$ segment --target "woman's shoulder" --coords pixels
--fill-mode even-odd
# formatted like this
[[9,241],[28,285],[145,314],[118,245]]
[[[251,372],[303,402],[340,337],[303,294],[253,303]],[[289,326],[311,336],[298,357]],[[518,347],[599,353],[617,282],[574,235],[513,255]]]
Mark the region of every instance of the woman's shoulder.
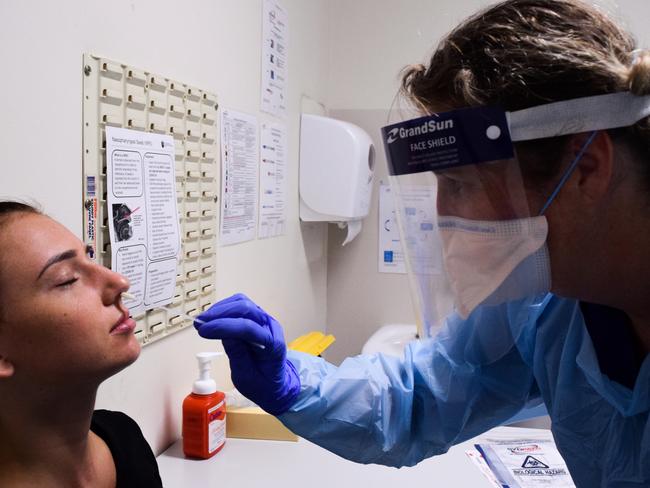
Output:
[[112,427],[123,427],[129,429],[136,429],[141,433],[139,426],[131,417],[124,413],[119,411],[115,411],[100,409],[93,411],[92,422],[93,425]]
[[155,457],[138,424],[130,417],[123,412],[106,410],[94,410],[91,422],[91,430],[105,442],[112,454],[116,469],[117,477],[117,487],[139,486],[144,487],[155,487],[162,486]]
[[135,443],[137,445],[146,445],[146,451],[152,452],[139,426],[133,419],[123,412],[106,410],[94,410],[91,422],[91,430],[105,441],[112,452],[128,448]]
[[128,441],[146,442],[141,430],[137,423],[129,416],[123,412],[106,410],[94,410],[91,422],[91,430],[105,441],[111,449],[113,445],[118,446]]

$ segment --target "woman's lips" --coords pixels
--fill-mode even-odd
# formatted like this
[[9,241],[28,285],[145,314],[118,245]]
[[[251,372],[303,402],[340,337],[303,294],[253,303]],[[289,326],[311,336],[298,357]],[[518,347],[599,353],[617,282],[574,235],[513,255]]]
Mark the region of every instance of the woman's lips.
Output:
[[136,326],[135,320],[127,316],[127,317],[123,318],[120,322],[113,326],[113,327],[110,331],[110,335],[125,334],[129,334],[133,332]]

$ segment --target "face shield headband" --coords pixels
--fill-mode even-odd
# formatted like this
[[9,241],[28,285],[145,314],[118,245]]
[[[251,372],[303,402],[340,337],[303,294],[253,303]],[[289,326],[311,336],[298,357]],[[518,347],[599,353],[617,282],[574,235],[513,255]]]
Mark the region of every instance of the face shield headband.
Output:
[[506,112],[494,107],[467,108],[413,119],[383,127],[381,131],[390,175],[392,176],[444,169],[499,160],[512,159],[514,152],[512,143],[579,133],[627,127],[650,115],[650,96],[636,96],[628,92],[622,92],[557,102],[512,112]]
[[[638,97],[626,92],[558,102],[514,112],[506,112],[494,107],[467,108],[413,119],[383,127],[382,131],[392,187],[397,206],[397,216],[421,334],[430,337],[430,327],[449,313],[449,291],[455,300],[454,307],[464,318],[480,304],[501,304],[516,298],[550,289],[550,267],[546,245],[547,224],[543,214],[568,179],[598,131],[629,126],[650,115],[650,96]],[[541,211],[530,212],[513,142],[531,140],[585,132],[591,132],[578,154],[564,172]]]

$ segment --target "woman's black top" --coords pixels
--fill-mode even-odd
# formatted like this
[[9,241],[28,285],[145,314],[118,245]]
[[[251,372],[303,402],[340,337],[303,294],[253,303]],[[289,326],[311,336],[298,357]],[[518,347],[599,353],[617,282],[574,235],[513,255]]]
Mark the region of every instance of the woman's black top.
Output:
[[150,447],[136,422],[124,413],[105,410],[94,410],[91,422],[91,430],[105,442],[110,450],[115,464],[116,474],[116,488],[140,487],[138,488],[163,487],[155,457]]

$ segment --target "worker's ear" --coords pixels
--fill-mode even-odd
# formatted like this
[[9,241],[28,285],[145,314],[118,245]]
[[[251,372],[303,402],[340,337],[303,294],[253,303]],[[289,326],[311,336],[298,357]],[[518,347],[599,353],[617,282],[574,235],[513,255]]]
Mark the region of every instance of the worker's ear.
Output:
[[0,356],[0,379],[5,378],[11,377],[14,372],[14,366],[12,362],[7,358],[3,356]]
[[[599,131],[578,162],[572,179],[574,188],[578,191],[578,197],[588,204],[599,202],[607,192],[612,181],[614,160],[614,152],[612,140],[606,131]],[[569,147],[572,158],[576,157],[587,140],[589,136],[588,134],[581,134],[572,137]]]

